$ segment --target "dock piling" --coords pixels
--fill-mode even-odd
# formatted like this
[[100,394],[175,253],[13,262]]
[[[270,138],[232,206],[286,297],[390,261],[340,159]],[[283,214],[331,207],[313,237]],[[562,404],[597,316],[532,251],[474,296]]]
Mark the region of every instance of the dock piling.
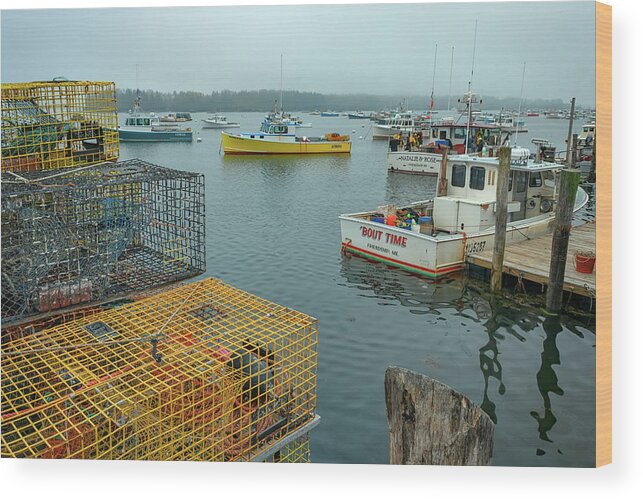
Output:
[[575,111],[575,97],[571,99],[571,105],[569,123],[567,139],[567,144],[566,153],[565,164],[570,165],[570,158],[572,150],[572,143],[571,145],[573,124]]
[[388,367],[385,376],[385,391],[387,415],[390,438],[390,464],[473,465],[489,465],[492,457],[494,434],[494,425],[489,416],[478,406],[452,388],[424,375],[398,367]]
[[494,244],[491,274],[491,291],[494,292],[500,291],[502,287],[502,281],[503,265],[506,237],[506,231],[508,214],[507,209],[508,185],[510,170],[511,148],[507,147],[501,147],[498,152],[499,158],[498,179],[496,197],[496,219]]
[[578,162],[578,134],[573,134],[572,143],[572,150],[571,163],[570,167],[573,168],[579,168],[580,166]]
[[546,297],[546,308],[548,312],[556,314],[560,312],[562,305],[564,278],[571,227],[571,221],[575,199],[580,179],[580,172],[575,169],[566,169],[561,171],[559,191],[556,210],[554,233],[552,238],[552,242],[549,277],[549,284]]

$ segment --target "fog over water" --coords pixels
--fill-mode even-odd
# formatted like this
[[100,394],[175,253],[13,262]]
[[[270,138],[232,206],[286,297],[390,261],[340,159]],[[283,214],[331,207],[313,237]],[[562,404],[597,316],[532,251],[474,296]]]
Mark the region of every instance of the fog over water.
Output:
[[454,50],[452,84],[454,96],[466,91],[471,72],[475,24],[478,20],[473,90],[480,94],[499,97],[520,96],[523,62],[527,64],[523,97],[566,100],[575,95],[579,104],[591,107],[595,102],[594,2],[580,2],[332,5],[195,7],[177,8],[9,10],[2,11],[2,82],[46,80],[63,75],[68,78],[115,81],[119,88],[139,88],[163,91],[184,90],[203,91],[273,89],[280,88],[280,57],[283,53],[283,86],[288,89],[329,93],[361,93],[391,95],[428,95],[432,88],[435,43],[438,47],[435,95],[448,95],[452,46]]

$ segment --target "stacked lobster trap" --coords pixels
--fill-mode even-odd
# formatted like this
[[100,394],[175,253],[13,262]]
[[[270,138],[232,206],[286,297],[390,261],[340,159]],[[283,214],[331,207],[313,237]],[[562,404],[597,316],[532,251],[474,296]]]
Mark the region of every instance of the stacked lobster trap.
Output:
[[19,178],[2,179],[2,321],[6,323],[72,306],[87,305],[196,276],[205,270],[204,175],[160,167],[140,160],[129,160],[116,163],[101,163],[77,169],[66,169],[58,171],[22,172]]
[[71,81],[39,82],[2,84],[1,114],[2,118],[1,137],[2,152],[1,157],[1,172],[19,172],[58,169],[118,159],[119,145],[115,85],[111,82]]
[[15,339],[2,346],[2,457],[112,459],[306,462],[309,458],[307,433],[316,420],[317,321],[311,317],[267,301],[211,278],[172,289],[148,298]]

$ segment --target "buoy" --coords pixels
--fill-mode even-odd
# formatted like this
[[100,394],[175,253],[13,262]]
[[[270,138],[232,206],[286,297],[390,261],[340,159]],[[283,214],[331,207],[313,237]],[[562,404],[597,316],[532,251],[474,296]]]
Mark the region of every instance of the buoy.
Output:
[[359,139],[363,139],[363,136],[359,136]]
[[201,137],[197,137],[197,142],[202,142],[202,138]]
[[356,133],[356,130],[352,130],[351,134],[352,133]]

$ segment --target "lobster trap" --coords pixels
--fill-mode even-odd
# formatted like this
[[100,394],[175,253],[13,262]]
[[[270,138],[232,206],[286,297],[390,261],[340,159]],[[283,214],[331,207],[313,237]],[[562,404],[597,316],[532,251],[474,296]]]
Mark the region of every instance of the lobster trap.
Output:
[[79,307],[123,297],[133,292],[165,285],[199,275],[205,270],[204,176],[200,174],[164,168],[139,160],[129,160],[124,162],[100,164],[52,172],[30,172],[21,174],[20,180],[6,174],[2,175],[2,325],[73,306]]
[[314,318],[243,292],[212,277],[167,291],[151,298],[127,304],[10,341],[2,347],[2,456],[18,458],[53,458],[228,461],[275,460],[298,463],[308,458],[308,432],[316,418],[317,322]]
[[115,84],[111,82],[67,81],[39,82],[2,84],[1,95],[1,117],[2,121],[1,136],[1,171],[6,172],[20,172],[46,170],[70,167],[117,159],[119,155],[119,144]]

